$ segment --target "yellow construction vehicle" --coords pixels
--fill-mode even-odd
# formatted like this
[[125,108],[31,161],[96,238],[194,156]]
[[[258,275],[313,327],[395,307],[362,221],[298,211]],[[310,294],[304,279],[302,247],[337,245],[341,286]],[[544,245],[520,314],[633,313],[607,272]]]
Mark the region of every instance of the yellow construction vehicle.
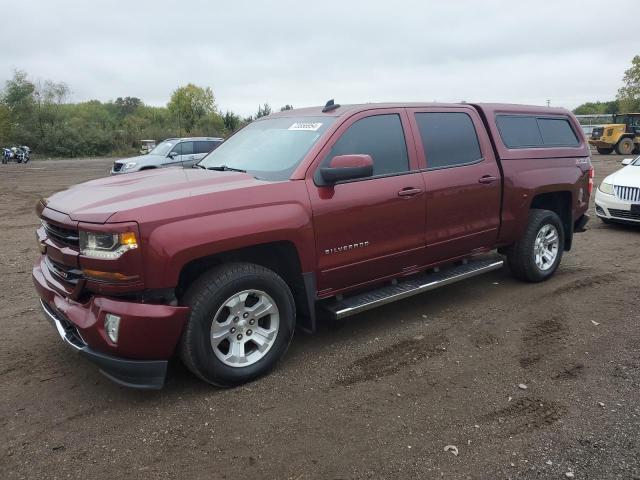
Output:
[[616,114],[613,118],[613,123],[594,128],[589,139],[589,144],[597,149],[598,153],[603,154],[611,154],[614,150],[621,155],[628,155],[634,153],[640,153],[640,113],[627,113],[625,114]]

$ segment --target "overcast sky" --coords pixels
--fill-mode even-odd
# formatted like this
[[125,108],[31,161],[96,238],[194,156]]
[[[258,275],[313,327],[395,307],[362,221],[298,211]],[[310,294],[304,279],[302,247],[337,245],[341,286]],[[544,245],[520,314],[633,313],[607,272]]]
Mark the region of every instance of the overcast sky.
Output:
[[135,96],[152,105],[165,105],[174,89],[189,82],[212,88],[219,108],[247,115],[254,113],[260,103],[268,102],[276,109],[288,103],[298,107],[322,104],[331,97],[339,103],[394,101],[492,101],[543,104],[549,99],[552,105],[572,108],[585,101],[613,99],[633,56],[640,53],[640,37],[629,12],[637,11],[638,0],[616,0],[614,17],[603,0],[441,0],[433,1],[373,0],[362,2],[343,0],[251,1],[233,0],[222,2],[190,0],[169,3],[158,0],[98,1],[34,0],[0,0],[0,80],[3,84],[15,69],[25,70],[32,79],[64,81],[71,87],[73,100],[107,100],[122,96]]

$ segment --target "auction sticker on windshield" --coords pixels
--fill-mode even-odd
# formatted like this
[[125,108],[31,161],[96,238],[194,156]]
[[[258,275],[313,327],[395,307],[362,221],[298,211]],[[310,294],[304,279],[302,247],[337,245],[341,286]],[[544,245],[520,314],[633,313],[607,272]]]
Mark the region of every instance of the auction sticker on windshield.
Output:
[[298,122],[293,124],[287,129],[290,130],[314,131],[316,131],[322,126],[322,122]]

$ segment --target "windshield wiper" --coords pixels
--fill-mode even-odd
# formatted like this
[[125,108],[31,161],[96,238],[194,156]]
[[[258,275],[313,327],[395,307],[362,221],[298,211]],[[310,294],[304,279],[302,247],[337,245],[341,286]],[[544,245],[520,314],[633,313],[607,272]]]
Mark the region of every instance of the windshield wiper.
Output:
[[246,170],[241,169],[227,166],[226,165],[223,165],[219,166],[205,167],[209,170],[222,171],[232,171],[237,172],[246,173]]
[[193,168],[198,168],[205,169],[207,168],[200,164],[195,164],[194,163]]

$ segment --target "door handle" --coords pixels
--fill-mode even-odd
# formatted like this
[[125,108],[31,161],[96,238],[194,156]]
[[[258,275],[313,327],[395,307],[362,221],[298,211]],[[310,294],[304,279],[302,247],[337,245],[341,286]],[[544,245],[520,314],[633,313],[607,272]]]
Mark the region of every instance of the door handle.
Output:
[[398,196],[403,197],[410,197],[418,195],[422,193],[422,189],[417,188],[413,187],[407,187],[398,192]]
[[478,180],[479,183],[484,184],[490,184],[496,181],[497,179],[496,177],[489,175],[485,175],[478,179]]

